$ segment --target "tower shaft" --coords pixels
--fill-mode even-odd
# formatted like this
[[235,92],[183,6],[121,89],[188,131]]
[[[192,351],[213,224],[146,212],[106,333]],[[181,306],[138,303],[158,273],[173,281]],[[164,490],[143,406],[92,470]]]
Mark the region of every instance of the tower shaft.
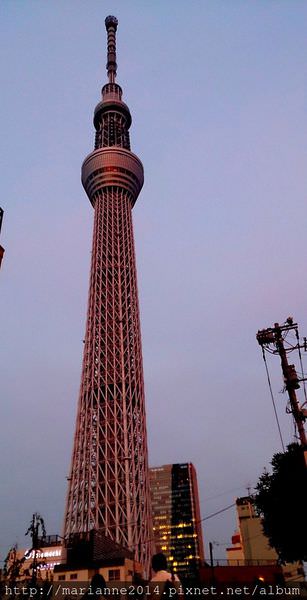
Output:
[[[94,118],[96,133],[95,150],[85,159],[82,169],[82,183],[95,210],[88,308],[82,373],[75,436],[65,518],[65,536],[101,528],[106,535],[122,545],[134,551],[136,560],[147,566],[149,561],[151,531],[145,408],[140,326],[132,219],[132,209],[143,183],[143,168],[138,158],[130,151],[129,128],[131,121],[129,109],[121,100],[121,89],[114,81],[103,87],[103,98],[96,108]],[[115,65],[115,31],[112,20],[112,60]]]

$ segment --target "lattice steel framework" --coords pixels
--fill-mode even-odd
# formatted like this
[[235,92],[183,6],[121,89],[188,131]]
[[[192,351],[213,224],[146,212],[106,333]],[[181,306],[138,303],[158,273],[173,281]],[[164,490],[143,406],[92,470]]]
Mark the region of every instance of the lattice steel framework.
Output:
[[94,208],[94,227],[88,308],[83,364],[75,435],[64,528],[64,536],[100,528],[115,541],[135,551],[135,558],[146,567],[149,563],[151,528],[146,428],[140,326],[132,220],[132,208],[143,185],[143,168],[141,162],[130,150],[129,129],[131,122],[130,110],[122,101],[122,89],[115,83],[116,69],[116,54],[115,37],[117,22],[116,17],[107,17],[106,24],[108,35],[108,59],[107,66],[109,81],[102,89],[102,100],[95,109],[94,122],[96,131],[95,149],[85,160],[82,167],[82,183]]

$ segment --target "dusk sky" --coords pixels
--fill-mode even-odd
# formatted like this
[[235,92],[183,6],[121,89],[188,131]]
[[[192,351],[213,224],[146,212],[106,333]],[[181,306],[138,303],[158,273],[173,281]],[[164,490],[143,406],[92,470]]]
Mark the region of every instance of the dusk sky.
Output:
[[[118,80],[132,114],[131,147],[143,162],[146,182],[133,211],[140,300],[150,466],[179,462],[193,462],[197,470],[202,518],[227,506],[253,486],[281,446],[256,331],[292,316],[299,323],[301,335],[307,335],[306,247],[307,197],[306,185],[307,0],[57,0],[2,0],[0,4],[1,100],[1,205],[5,211],[0,243],[6,248],[0,275],[1,487],[0,510],[0,558],[16,542],[25,545],[24,534],[35,510],[44,517],[48,534],[61,534],[81,372],[91,250],[93,210],[80,183],[81,164],[94,145],[93,111],[106,78],[106,34],[103,21],[109,13],[118,16]],[[204,522],[205,541],[216,541],[214,557],[223,558],[237,522],[233,509]],[[285,445],[293,440],[293,421],[285,412],[286,400],[278,356],[268,360]]]

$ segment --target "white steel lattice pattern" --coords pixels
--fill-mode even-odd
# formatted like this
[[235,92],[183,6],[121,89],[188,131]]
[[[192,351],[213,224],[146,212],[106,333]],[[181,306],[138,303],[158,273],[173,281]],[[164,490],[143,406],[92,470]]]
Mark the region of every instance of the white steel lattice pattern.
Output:
[[151,536],[150,527],[147,446],[140,330],[135,259],[131,207],[135,199],[126,189],[113,186],[99,191],[91,200],[95,208],[93,243],[88,311],[79,403],[65,520],[65,535],[102,528],[105,534],[124,546],[134,550],[136,560],[148,566],[151,547],[149,541]]

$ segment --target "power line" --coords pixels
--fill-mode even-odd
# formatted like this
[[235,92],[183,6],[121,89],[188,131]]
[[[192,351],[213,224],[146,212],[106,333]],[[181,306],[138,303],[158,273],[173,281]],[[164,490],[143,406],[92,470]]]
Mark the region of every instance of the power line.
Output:
[[263,358],[265,365],[268,382],[272,402],[276,421],[282,446],[283,452],[285,452],[285,448],[282,435],[279,421],[277,412],[274,398],[271,383],[269,372],[265,355],[264,347],[262,345],[262,352]]
[[[195,521],[195,524],[199,524],[200,523],[208,520],[223,513],[232,508],[237,505],[235,504],[237,503],[233,503],[215,512],[210,514],[199,520]],[[157,538],[152,538],[150,539],[145,541],[144,544],[149,544],[155,541],[156,539]],[[131,548],[134,548],[138,546],[138,544],[136,544]]]
[[[225,512],[236,505],[236,503],[233,503],[215,512],[210,514],[203,518],[199,520],[195,521],[195,524],[198,524],[202,522],[210,519],[220,514]],[[148,540],[143,543],[146,544],[153,542],[156,538],[152,538]],[[137,544],[132,547],[135,547],[139,544]]]
[[299,357],[302,374],[303,387],[305,400],[305,404],[307,404],[307,394],[306,390],[305,379],[304,375],[302,357],[301,350],[300,346],[299,339],[298,329],[296,329],[297,346],[299,354]]
[[[233,503],[215,512],[210,514],[203,518],[199,520],[195,521],[195,524],[198,524],[202,522],[210,519],[236,506],[236,503]],[[156,538],[154,537],[144,542],[144,544],[148,544],[153,542],[156,541]],[[133,548],[137,547],[137,545],[136,543],[133,547]]]
[[198,521],[196,521],[196,523],[200,523],[220,514],[226,511],[235,506],[236,506],[236,503],[232,503],[224,508],[203,518]]
[[[206,497],[200,502],[200,504],[204,504],[207,500],[208,501],[215,499],[219,497],[224,496],[232,492],[235,492],[239,490],[246,489],[247,489],[247,486],[246,485],[242,485],[235,488],[229,489],[225,491],[215,495],[214,496]],[[254,481],[250,484],[253,485]]]

